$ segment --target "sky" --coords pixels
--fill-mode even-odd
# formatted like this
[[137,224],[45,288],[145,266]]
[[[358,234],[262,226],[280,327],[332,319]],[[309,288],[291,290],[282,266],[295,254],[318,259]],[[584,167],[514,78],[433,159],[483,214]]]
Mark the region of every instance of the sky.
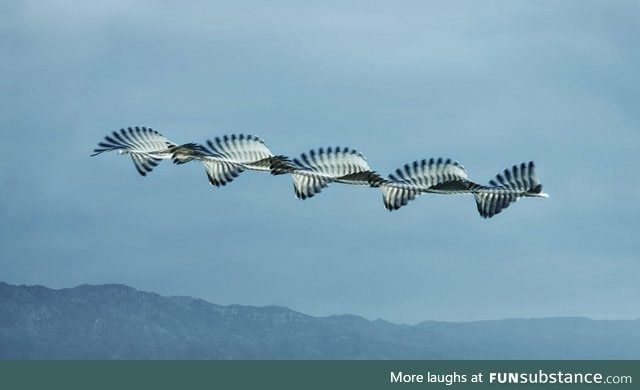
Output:
[[[0,3],[0,142],[0,281],[63,288],[86,284],[119,283],[165,295],[189,295],[219,304],[280,305],[312,315],[352,314],[411,325],[424,320],[465,321],[519,317],[584,316],[599,319],[640,319],[640,177],[640,72],[640,3],[633,1],[407,1],[395,2],[127,1],[94,2],[70,1],[7,1]],[[130,160],[114,153],[88,157],[105,135],[126,126],[150,126],[177,143],[202,142],[223,134],[246,133],[261,136],[274,153],[293,156],[320,146],[349,146],[362,152],[373,169],[386,175],[409,161],[434,157],[454,158],[464,165],[473,181],[485,183],[512,164],[534,160],[548,199],[522,199],[491,220],[480,219],[471,196],[424,195],[396,212],[385,211],[379,189],[334,184],[312,199],[296,200],[289,177],[249,171],[224,188],[210,187],[201,164],[174,165],[166,160],[148,177],[139,176]]]

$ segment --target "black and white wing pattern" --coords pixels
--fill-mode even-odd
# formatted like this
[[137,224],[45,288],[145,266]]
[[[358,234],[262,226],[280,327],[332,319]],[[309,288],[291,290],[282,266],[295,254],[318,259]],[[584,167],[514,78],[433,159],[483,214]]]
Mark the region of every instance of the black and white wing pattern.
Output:
[[256,136],[252,135],[238,134],[240,135],[233,134],[215,138],[207,141],[203,148],[210,157],[215,157],[228,162],[244,165],[244,168],[258,170],[270,170],[270,159],[275,157],[263,140]]
[[470,194],[474,196],[479,214],[483,218],[490,218],[498,214],[522,197],[548,197],[538,180],[533,162],[517,164],[503,171],[486,185],[481,185],[471,181],[464,167],[456,161],[449,159],[424,159],[405,164],[384,178],[371,169],[365,157],[357,150],[346,147],[331,147],[314,149],[293,159],[280,155],[274,155],[262,139],[254,135],[236,134],[226,135],[209,140],[204,144],[190,143],[179,145],[172,142],[155,130],[145,127],[130,127],[108,134],[93,152],[92,156],[111,151],[130,156],[138,172],[144,176],[155,168],[162,159],[172,159],[177,165],[193,161],[203,162],[210,183],[215,187],[225,186],[246,170],[270,171],[273,175],[291,174],[295,195],[300,199],[311,198],[332,182],[379,187],[382,191],[385,208],[391,211],[399,209],[424,193],[451,195],[458,194]]
[[489,186],[479,188],[474,193],[478,211],[482,218],[490,218],[498,214],[520,198],[525,197],[548,197],[548,194],[542,192],[542,186],[539,182],[535,172],[535,165],[533,161],[512,166],[510,169],[506,169],[489,182]]
[[205,159],[202,161],[205,168],[209,182],[214,186],[218,187],[223,186],[232,181],[241,173],[245,170],[241,165],[227,162],[210,159]]
[[306,199],[312,197],[333,182],[349,184],[363,184],[368,185],[372,181],[379,180],[379,176],[371,170],[364,156],[356,150],[346,147],[328,147],[309,151],[290,161],[282,161],[272,166],[272,174],[290,173],[293,181],[295,195],[300,199]]
[[238,134],[240,135],[233,134],[214,138],[213,140],[207,140],[205,145],[199,145],[199,152],[210,182],[213,186],[223,186],[230,182],[246,169],[262,171],[268,171],[276,164],[281,164],[288,159],[283,156],[274,156],[263,140],[256,136],[252,135]]
[[91,156],[95,156],[104,152],[117,151],[121,154],[131,156],[137,171],[143,176],[152,171],[155,166],[157,166],[160,160],[171,158],[170,148],[177,146],[158,132],[150,128],[144,127],[129,127],[115,131],[111,135],[107,135],[103,141],[99,143]]
[[478,186],[469,180],[467,172],[461,164],[453,160],[440,158],[432,159],[425,159],[406,164],[402,167],[397,169],[385,179],[370,184],[374,187],[380,187],[383,193],[383,200],[385,208],[390,211],[397,210],[423,193],[458,194],[469,193],[471,188]]
[[201,145],[193,143],[189,143],[171,148],[173,162],[178,165],[193,161],[201,161],[205,169],[210,184],[217,187],[223,186],[230,182],[240,174],[244,169],[241,165],[227,160],[226,158],[215,155],[213,155]]

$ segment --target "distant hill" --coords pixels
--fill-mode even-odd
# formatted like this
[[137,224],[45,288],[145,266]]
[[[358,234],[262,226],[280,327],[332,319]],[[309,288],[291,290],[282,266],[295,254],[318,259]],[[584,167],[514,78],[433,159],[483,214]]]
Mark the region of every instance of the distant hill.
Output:
[[456,323],[427,321],[414,326],[395,324],[380,320],[371,321],[352,315],[313,317],[281,307],[221,306],[190,297],[166,297],[120,285],[86,285],[65,289],[51,289],[40,286],[15,286],[0,282],[0,359],[640,359],[640,321],[605,321],[576,318],[516,319]]

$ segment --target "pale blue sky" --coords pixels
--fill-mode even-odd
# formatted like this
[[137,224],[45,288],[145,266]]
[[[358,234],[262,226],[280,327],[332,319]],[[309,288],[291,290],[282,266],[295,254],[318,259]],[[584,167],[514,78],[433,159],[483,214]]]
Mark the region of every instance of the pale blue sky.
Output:
[[[596,318],[640,318],[640,214],[639,199],[640,102],[640,3],[633,1],[568,1],[314,2],[12,1],[0,4],[1,141],[4,147],[0,159],[0,281],[66,287],[87,283],[123,283],[164,294],[196,296],[220,304],[283,305],[313,315],[349,313],[399,322],[580,315]],[[212,189],[199,165],[174,166],[166,162],[146,178],[139,177],[130,161],[114,154],[88,158],[104,135],[123,126],[151,126],[176,142],[202,142],[217,135],[243,131],[261,136],[275,153],[293,156],[318,146],[352,146],[366,155],[372,168],[385,174],[411,160],[442,156],[460,160],[475,181],[485,182],[513,163],[535,159],[548,199],[524,199],[491,220],[480,220],[471,197],[423,196],[398,212],[386,212],[378,189],[334,185],[304,203],[294,198],[289,177],[247,172],[223,189]]]

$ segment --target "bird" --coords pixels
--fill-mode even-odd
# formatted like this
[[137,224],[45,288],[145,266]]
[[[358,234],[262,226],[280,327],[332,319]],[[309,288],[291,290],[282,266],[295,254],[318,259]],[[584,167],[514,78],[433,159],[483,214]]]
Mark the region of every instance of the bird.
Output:
[[490,218],[498,214],[520,198],[527,197],[540,197],[547,198],[548,194],[544,193],[535,173],[535,165],[533,161],[515,165],[499,174],[486,185],[480,185],[470,180],[467,172],[463,166],[455,160],[440,158],[436,159],[432,158],[405,164],[402,168],[398,168],[386,178],[377,179],[370,182],[371,187],[380,187],[383,193],[383,202],[386,209],[390,211],[397,210],[418,196],[427,193],[450,195],[472,194],[475,199],[478,212],[482,218]]
[[472,183],[469,179],[466,171],[462,165],[456,161],[440,158],[436,159],[430,158],[406,164],[402,167],[397,169],[386,178],[381,178],[370,182],[371,187],[379,187],[383,194],[383,203],[386,209],[390,211],[397,210],[408,204],[408,202],[425,193],[440,193],[449,194],[464,193]]
[[169,140],[157,131],[147,127],[128,127],[113,132],[105,137],[104,141],[100,142],[91,156],[95,156],[108,151],[117,151],[121,155],[130,156],[139,174],[145,176],[149,173],[164,159],[170,159],[176,164],[182,164],[195,160],[203,163],[210,183],[216,187],[226,185],[246,169],[270,171],[272,165],[285,160],[285,156],[274,156],[264,142],[258,136],[239,134],[226,135],[215,137],[213,141],[209,140],[203,145],[196,143],[177,144]]
[[349,147],[323,147],[310,150],[293,159],[283,155],[274,155],[264,141],[256,135],[236,134],[217,136],[201,144],[196,143],[176,144],[152,128],[143,126],[123,128],[108,135],[98,145],[90,156],[96,156],[105,152],[116,151],[121,155],[130,156],[138,173],[144,177],[153,170],[161,160],[168,159],[179,165],[198,160],[203,164],[210,184],[216,187],[226,186],[245,170],[267,171],[274,175],[291,174],[295,196],[301,200],[309,199],[319,193],[331,183],[341,183],[353,185],[365,185],[382,190],[384,208],[390,211],[398,210],[422,194],[463,195],[474,195],[478,212],[482,218],[492,218],[521,198],[528,197],[549,198],[548,194],[543,192],[535,171],[534,161],[524,162],[503,170],[484,186],[472,181],[462,164],[449,158],[434,158],[418,160],[405,164],[384,178],[372,169],[363,154],[357,150]]
[[288,159],[284,156],[274,156],[264,141],[255,135],[239,134],[216,136],[213,140],[207,140],[204,145],[191,143],[174,148],[172,156],[173,162],[177,164],[183,164],[195,160],[202,162],[205,168],[210,184],[216,187],[220,187],[229,183],[245,170],[268,171],[277,165],[282,164]]
[[98,144],[91,155],[93,157],[105,152],[116,151],[121,155],[127,156],[131,157],[136,169],[140,175],[145,176],[153,170],[158,165],[161,160],[172,158],[174,148],[178,147],[178,145],[170,141],[164,136],[151,128],[145,127],[130,127],[111,132],[112,134],[105,136],[104,140]]
[[314,149],[302,154],[298,157],[293,159],[280,160],[276,164],[272,164],[271,171],[273,175],[291,174],[294,188],[294,193],[297,198],[303,200],[310,198],[320,192],[331,183],[335,182],[356,185],[366,185],[380,177],[369,166],[365,157],[355,149],[340,146]]
[[513,165],[510,169],[506,169],[489,182],[489,186],[483,186],[473,192],[476,202],[478,211],[482,218],[491,218],[516,201],[524,197],[533,197],[548,198],[549,194],[542,192],[542,184],[539,183],[535,170],[535,165],[532,160],[527,163],[522,163],[518,165]]

